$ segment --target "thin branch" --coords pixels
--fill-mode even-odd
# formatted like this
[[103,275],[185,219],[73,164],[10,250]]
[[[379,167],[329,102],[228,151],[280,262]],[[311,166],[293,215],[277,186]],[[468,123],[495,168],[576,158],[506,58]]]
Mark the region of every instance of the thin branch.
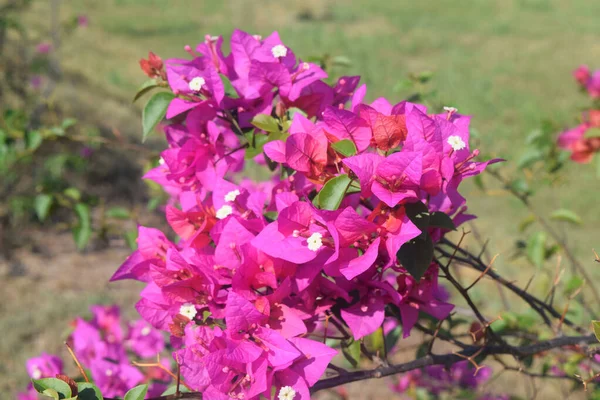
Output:
[[522,358],[557,348],[568,346],[586,344],[591,344],[597,341],[594,335],[586,336],[566,336],[553,339],[526,346],[518,347],[505,344],[492,346],[472,346],[458,353],[454,353],[441,355],[429,355],[410,362],[393,365],[386,367],[382,366],[374,369],[357,371],[348,374],[326,379],[320,381],[311,389],[311,393],[349,383],[368,379],[379,378],[409,371],[433,365],[440,365],[449,366],[475,354],[479,352],[481,356],[486,357],[492,355],[509,354],[519,358]]
[[596,303],[600,303],[600,293],[593,283],[594,282],[592,278],[580,263],[557,231],[548,223],[544,217],[540,215],[537,211],[531,204],[527,196],[521,193],[520,193],[511,186],[509,181],[496,171],[492,170],[486,171],[504,185],[504,188],[520,200],[540,224],[550,235],[562,249],[574,268],[583,276],[588,283]]

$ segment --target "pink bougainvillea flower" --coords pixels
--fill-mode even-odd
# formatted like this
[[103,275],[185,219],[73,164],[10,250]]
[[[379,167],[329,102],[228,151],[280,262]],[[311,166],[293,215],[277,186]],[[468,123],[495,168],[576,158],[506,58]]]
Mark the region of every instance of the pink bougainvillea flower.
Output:
[[40,356],[28,359],[26,363],[27,371],[31,378],[36,379],[54,377],[58,374],[63,374],[63,363],[59,356],[42,353]]
[[116,364],[113,362],[103,359],[96,359],[90,366],[92,374],[94,378],[94,382],[102,392],[103,396],[112,397],[120,396],[143,381],[144,377],[142,373],[135,367],[130,365],[128,362]]
[[39,44],[38,44],[36,48],[36,51],[40,54],[48,54],[51,50],[52,52],[52,44],[51,44],[47,42],[43,42]]
[[578,68],[573,71],[573,75],[576,80],[580,85],[585,87],[590,77],[591,76],[589,67],[586,65],[580,65]]
[[163,336],[160,331],[155,329],[145,321],[139,320],[129,324],[129,332],[126,339],[127,344],[139,357],[148,358],[154,357],[163,351],[165,346]]

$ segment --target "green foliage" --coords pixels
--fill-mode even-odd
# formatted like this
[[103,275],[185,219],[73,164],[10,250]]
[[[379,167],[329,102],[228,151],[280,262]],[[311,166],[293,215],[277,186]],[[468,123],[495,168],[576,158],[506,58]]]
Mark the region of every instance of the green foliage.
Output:
[[313,204],[322,209],[329,210],[337,210],[351,185],[352,179],[346,174],[342,174],[326,182],[326,183],[313,200]]
[[145,385],[140,385],[135,387],[127,392],[124,397],[124,400],[144,400],[144,398],[148,390],[148,385],[143,384]]
[[592,321],[592,325],[593,331],[598,341],[600,342],[600,321]]
[[550,216],[551,219],[556,220],[563,221],[571,223],[575,225],[582,225],[582,219],[574,212],[570,210],[566,209],[558,209],[551,213]]
[[356,341],[350,338],[349,341],[344,341],[342,344],[342,353],[347,361],[354,367],[357,367],[360,361],[361,351],[360,341]]
[[158,83],[156,79],[150,79],[146,81],[138,88],[138,89],[134,97],[133,102],[137,101],[138,99],[147,93],[148,93],[154,89],[159,87]]
[[547,234],[543,230],[532,235],[527,242],[526,249],[526,253],[529,260],[538,268],[542,266],[545,260],[546,252],[546,248]]
[[77,382],[78,393],[78,397],[77,395],[78,400],[103,400],[103,397],[101,393],[99,388],[95,385],[91,383],[83,382]]
[[77,203],[74,207],[74,211],[77,217],[77,222],[73,230],[73,235],[77,248],[80,250],[84,249],[87,245],[91,237],[92,231],[91,222],[91,218],[89,206],[83,203]]
[[146,104],[143,110],[142,116],[143,136],[142,142],[146,140],[148,136],[154,129],[164,118],[168,107],[171,101],[175,97],[173,93],[169,92],[158,92],[153,95]]
[[357,153],[357,149],[353,141],[352,141],[348,139],[344,139],[334,143],[331,146],[334,150],[346,157],[350,157],[356,154]]
[[403,244],[397,253],[398,262],[417,280],[421,279],[429,267],[433,259],[434,246],[431,238],[427,233],[425,237],[426,238],[418,237]]
[[33,386],[37,392],[56,399],[70,399],[72,395],[71,389],[67,383],[57,378],[45,378],[41,379],[32,379]]
[[277,120],[273,117],[269,115],[263,114],[259,114],[253,118],[251,122],[254,126],[266,132],[279,132],[280,130],[279,124]]
[[[177,385],[175,384],[167,388],[161,395],[162,396],[167,396],[176,394],[177,389]],[[190,392],[185,386],[181,385],[180,386],[179,390],[181,394],[182,393],[188,393]]]

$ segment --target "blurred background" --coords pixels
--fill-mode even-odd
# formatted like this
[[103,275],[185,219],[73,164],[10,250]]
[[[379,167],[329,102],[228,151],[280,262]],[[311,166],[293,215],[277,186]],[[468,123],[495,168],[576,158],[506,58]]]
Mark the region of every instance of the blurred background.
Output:
[[[566,208],[576,216],[552,224],[592,276],[600,276],[594,267],[592,247],[600,248],[597,226],[600,221],[600,210],[597,206],[598,167],[567,164],[554,176],[526,162],[535,138],[543,136],[552,141],[560,131],[578,121],[578,113],[590,103],[586,95],[579,93],[570,73],[580,64],[600,67],[600,2],[588,0],[438,0],[434,1],[304,0],[299,1],[69,0],[0,1],[0,107],[2,111],[0,230],[0,391],[13,393],[27,384],[24,360],[45,351],[63,354],[62,343],[75,315],[88,315],[89,304],[121,304],[126,315],[133,316],[138,287],[133,282],[106,283],[115,270],[132,250],[136,223],[158,227],[166,225],[158,206],[166,198],[154,187],[143,182],[140,175],[154,163],[165,144],[157,133],[142,144],[141,110],[144,100],[131,102],[138,88],[146,79],[137,63],[151,51],[164,58],[185,57],[184,44],[194,46],[208,34],[229,36],[234,27],[265,36],[277,29],[284,43],[303,59],[316,58],[330,62],[332,75],[361,75],[368,88],[367,101],[385,95],[393,104],[408,97],[425,102],[437,113],[444,106],[456,106],[461,114],[471,115],[476,143],[486,157],[502,157],[508,161],[499,169],[515,190],[530,194],[540,215]],[[555,271],[541,271],[534,253],[541,239],[543,256],[552,256],[552,242],[535,231],[527,231],[529,210],[492,178],[485,176],[463,192],[470,211],[481,217],[469,228],[476,232],[469,245],[475,248],[489,240],[488,254],[500,254],[495,266],[500,273],[524,286],[533,275],[542,293]],[[473,296],[494,312],[508,311],[503,303],[487,303],[489,295],[481,292]],[[6,143],[22,143],[13,149]]]

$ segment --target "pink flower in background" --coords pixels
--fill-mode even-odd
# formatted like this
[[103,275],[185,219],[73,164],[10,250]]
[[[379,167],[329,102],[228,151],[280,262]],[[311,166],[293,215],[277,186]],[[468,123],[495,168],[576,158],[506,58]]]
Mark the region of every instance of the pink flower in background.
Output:
[[31,378],[36,379],[51,377],[54,377],[58,374],[63,374],[63,363],[59,356],[43,353],[38,357],[30,358],[26,364],[28,374]]
[[36,51],[40,54],[47,54],[51,51],[53,47],[51,43],[45,42],[41,42],[43,43],[39,43],[36,47]]
[[573,75],[576,80],[581,86],[585,87],[590,77],[590,70],[588,66],[586,65],[580,65],[577,69],[573,71]]
[[84,14],[77,16],[77,25],[80,27],[88,27],[89,25],[89,19],[87,15],[82,15]]
[[165,348],[163,336],[161,332],[155,329],[145,321],[139,320],[129,324],[129,333],[126,339],[126,343],[131,350],[140,357],[145,358],[151,358],[162,352]]
[[31,88],[37,91],[38,90],[40,90],[43,84],[44,79],[42,76],[38,75],[32,75],[30,79],[30,84]]

